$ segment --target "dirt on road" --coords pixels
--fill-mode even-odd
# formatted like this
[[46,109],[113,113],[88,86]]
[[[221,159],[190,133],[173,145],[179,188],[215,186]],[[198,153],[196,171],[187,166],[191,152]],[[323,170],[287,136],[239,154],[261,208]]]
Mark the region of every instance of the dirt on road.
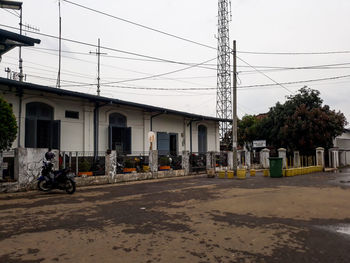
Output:
[[201,177],[190,177],[94,187],[78,188],[74,195],[68,195],[63,192],[42,193],[34,192],[0,195],[0,262],[124,262],[267,262],[350,262],[350,236],[347,232],[350,225],[350,183],[350,170],[344,170],[343,173],[323,173],[285,178],[265,178],[261,175],[243,180],[222,179]]

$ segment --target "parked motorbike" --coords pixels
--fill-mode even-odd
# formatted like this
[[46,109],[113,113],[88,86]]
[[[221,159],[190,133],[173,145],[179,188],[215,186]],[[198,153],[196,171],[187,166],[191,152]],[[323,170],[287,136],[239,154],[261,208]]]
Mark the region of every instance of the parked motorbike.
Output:
[[39,190],[42,191],[47,192],[54,189],[65,190],[68,194],[72,194],[75,192],[76,188],[76,184],[74,178],[74,174],[69,170],[71,169],[64,169],[57,171],[53,171],[53,165],[51,161],[44,161],[43,164],[42,168],[41,175],[38,179],[38,183],[37,185]]

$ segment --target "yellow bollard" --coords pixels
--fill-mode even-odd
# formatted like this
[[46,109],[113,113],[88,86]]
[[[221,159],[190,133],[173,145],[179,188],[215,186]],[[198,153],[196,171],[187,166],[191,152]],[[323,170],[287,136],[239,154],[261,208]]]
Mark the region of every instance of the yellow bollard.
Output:
[[246,177],[246,170],[244,169],[238,169],[237,172],[237,179],[245,179]]
[[234,171],[227,171],[227,178],[229,179],[233,179],[234,177]]
[[269,175],[269,170],[268,169],[264,169],[263,172],[264,177],[268,177]]
[[256,174],[256,170],[255,169],[251,169],[250,172],[250,176],[255,176]]
[[219,171],[218,174],[220,179],[224,179],[226,174],[226,172],[224,171]]

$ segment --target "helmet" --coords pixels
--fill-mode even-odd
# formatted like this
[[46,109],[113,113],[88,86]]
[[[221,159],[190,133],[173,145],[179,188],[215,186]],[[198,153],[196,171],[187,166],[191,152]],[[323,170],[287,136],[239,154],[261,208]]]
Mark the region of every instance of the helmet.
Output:
[[51,152],[47,152],[46,154],[45,152],[45,156],[46,160],[50,160],[54,159],[55,155],[55,154]]

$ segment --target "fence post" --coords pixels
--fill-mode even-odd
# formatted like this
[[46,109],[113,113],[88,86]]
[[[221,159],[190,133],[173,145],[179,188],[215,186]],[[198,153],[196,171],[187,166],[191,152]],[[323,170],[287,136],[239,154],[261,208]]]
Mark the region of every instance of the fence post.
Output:
[[189,159],[189,151],[183,151],[182,154],[182,168],[185,172],[185,175],[188,175],[189,173],[190,168]]
[[72,152],[69,152],[69,169],[73,168],[72,167]]
[[4,179],[3,178],[3,153],[4,152],[0,151],[0,180]]
[[249,151],[245,151],[245,162],[248,170],[249,168],[250,170],[251,162],[251,152]]
[[269,168],[269,160],[270,150],[266,148],[262,150],[261,149],[260,156],[260,162],[263,168],[265,169]]
[[149,153],[149,162],[150,170],[151,172],[153,177],[155,177],[157,175],[158,171],[158,151],[156,150],[150,150]]
[[300,167],[300,155],[299,151],[294,151],[294,164],[293,166],[297,168]]
[[233,166],[234,161],[233,160],[233,152],[229,151],[227,153],[227,165],[229,170],[233,170],[234,167]]
[[278,149],[278,156],[283,159],[283,168],[286,168],[286,150],[285,148],[282,148]]
[[213,168],[212,165],[212,159],[211,159],[212,157],[211,152],[206,152],[206,168],[207,170],[211,168]]
[[78,158],[78,152],[76,152],[76,175],[78,175],[79,171]]
[[112,178],[114,178],[117,173],[117,158],[116,151],[107,151],[105,157],[105,170],[106,175]]
[[62,160],[63,164],[62,162],[62,168],[65,169],[66,167],[66,156],[65,152],[62,152]]

